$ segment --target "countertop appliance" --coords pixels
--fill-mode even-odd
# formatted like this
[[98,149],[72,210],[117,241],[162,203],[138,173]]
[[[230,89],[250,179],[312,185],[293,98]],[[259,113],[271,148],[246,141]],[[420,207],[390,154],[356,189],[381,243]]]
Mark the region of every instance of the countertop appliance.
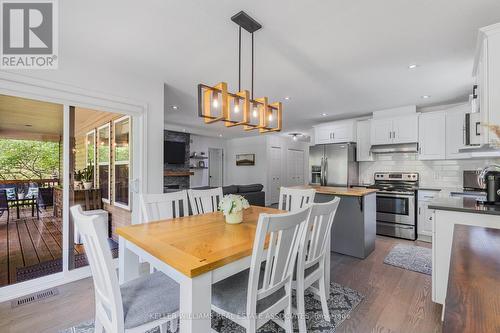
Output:
[[481,174],[481,170],[464,170],[463,173],[463,188],[465,192],[470,191],[479,191],[484,192],[486,188],[485,184],[482,184],[479,178],[480,174]]
[[379,190],[376,195],[376,212],[377,226],[376,228],[377,234],[412,240],[416,240],[417,234],[417,192],[419,181],[419,174],[412,172],[376,172],[374,175],[374,184],[367,187],[374,188]]
[[351,143],[344,144],[333,144],[317,145],[310,147],[309,158],[310,184],[314,185],[331,186],[337,186],[348,187],[358,183],[358,164],[355,159],[356,155],[356,145]]
[[479,176],[479,180],[480,184],[484,184],[486,188],[486,199],[485,204],[500,204],[500,165],[493,164],[484,168],[481,172]]

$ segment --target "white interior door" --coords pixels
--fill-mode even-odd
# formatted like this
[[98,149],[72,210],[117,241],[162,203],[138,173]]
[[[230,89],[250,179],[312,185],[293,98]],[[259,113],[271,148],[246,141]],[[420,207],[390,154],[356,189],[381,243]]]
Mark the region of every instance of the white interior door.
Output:
[[270,147],[270,179],[269,194],[269,198],[270,204],[277,203],[279,202],[279,195],[281,184],[281,147]]
[[299,150],[295,152],[296,172],[296,181],[297,185],[304,185],[304,177],[305,179],[304,170],[304,151]]
[[219,148],[208,148],[209,160],[209,186],[215,187],[219,187],[223,185],[223,150]]

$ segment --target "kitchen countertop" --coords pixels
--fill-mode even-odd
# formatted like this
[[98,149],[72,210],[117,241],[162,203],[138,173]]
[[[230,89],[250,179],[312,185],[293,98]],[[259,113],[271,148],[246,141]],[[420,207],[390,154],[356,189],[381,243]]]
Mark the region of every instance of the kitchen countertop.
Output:
[[337,187],[326,186],[310,185],[304,185],[302,186],[295,186],[291,188],[306,189],[315,189],[317,193],[322,194],[334,195],[345,196],[349,196],[360,197],[365,196],[369,194],[379,191],[375,189],[359,188]]
[[443,210],[463,212],[472,213],[485,214],[496,215],[500,215],[500,205],[485,205],[477,203],[476,198],[469,198],[465,197],[463,198],[439,198],[435,200],[431,201],[428,207],[430,209]]
[[498,313],[500,306],[500,258],[500,230],[482,227],[461,225],[456,224],[454,228],[453,241],[451,256],[448,287],[446,297],[443,331],[444,333],[453,332],[497,332],[500,325],[500,317]]

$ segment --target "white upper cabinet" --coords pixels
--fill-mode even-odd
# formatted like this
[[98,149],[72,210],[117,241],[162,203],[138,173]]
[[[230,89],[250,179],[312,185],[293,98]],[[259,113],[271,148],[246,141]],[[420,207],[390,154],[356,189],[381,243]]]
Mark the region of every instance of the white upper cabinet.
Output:
[[314,127],[315,137],[315,144],[341,143],[350,142],[356,142],[356,122],[353,120],[349,120],[345,121],[334,122],[316,126]]
[[357,122],[357,127],[356,134],[357,132],[356,147],[356,158],[358,162],[367,161],[373,161],[373,157],[370,151],[371,145],[371,138],[370,134],[371,124],[371,120],[362,120]]
[[393,124],[393,143],[414,143],[418,141],[418,115],[411,115],[409,116],[399,117],[394,119]]
[[373,119],[371,122],[371,129],[370,133],[371,137],[371,145],[389,144],[392,143],[392,137],[393,123],[392,119],[386,118],[382,119]]
[[[500,90],[500,23],[479,30],[479,37],[474,66],[474,71],[475,81],[478,86],[479,107],[481,116],[481,122],[483,126],[492,125],[500,126],[500,94],[498,93]],[[483,127],[481,142],[483,144],[500,144],[500,138],[490,129]]]
[[419,119],[419,153],[418,158],[421,160],[440,160],[446,158],[446,112],[429,112],[420,114]]
[[409,143],[414,143],[418,141],[418,116],[416,113],[411,115],[392,117],[373,119],[371,122],[371,144],[375,145]]
[[470,153],[462,153],[458,151],[465,147],[465,114],[471,110],[468,104],[465,104],[460,106],[446,110],[446,159],[462,159],[471,157]]

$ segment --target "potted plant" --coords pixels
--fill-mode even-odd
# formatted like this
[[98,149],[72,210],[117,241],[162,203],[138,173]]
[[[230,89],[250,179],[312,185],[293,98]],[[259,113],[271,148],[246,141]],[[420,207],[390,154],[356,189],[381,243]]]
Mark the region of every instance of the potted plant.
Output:
[[93,185],[94,168],[92,164],[90,164],[82,170],[82,176],[83,186],[85,190],[91,189]]
[[219,210],[223,212],[225,219],[226,223],[231,224],[238,224],[242,222],[243,218],[243,210],[249,208],[250,206],[248,202],[245,198],[240,195],[229,194],[224,196],[219,203]]
[[80,189],[80,187],[82,180],[83,174],[82,176],[82,171],[78,170],[75,170],[74,173],[74,188],[76,189]]

